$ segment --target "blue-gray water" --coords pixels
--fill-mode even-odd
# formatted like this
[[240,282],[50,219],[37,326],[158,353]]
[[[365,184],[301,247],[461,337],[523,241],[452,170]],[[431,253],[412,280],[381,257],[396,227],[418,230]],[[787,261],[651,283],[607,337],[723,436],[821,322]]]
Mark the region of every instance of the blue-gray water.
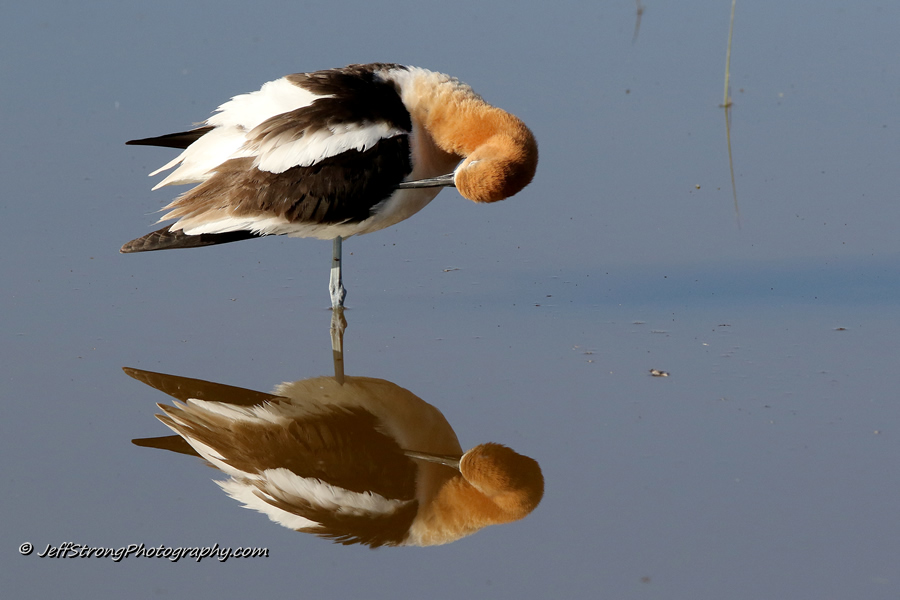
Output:
[[[3,9],[0,21],[0,176],[2,180],[0,371],[5,414],[0,423],[3,476],[2,588],[11,597],[36,597],[66,590],[72,597],[318,597],[545,598],[896,598],[900,592],[898,329],[900,322],[898,159],[900,153],[899,5],[875,2],[738,2],[732,56],[732,144],[741,223],[735,216],[721,103],[730,2],[646,3],[636,42],[634,1],[591,3],[283,3],[20,3]],[[399,62],[451,73],[529,124],[540,142],[541,161],[535,182],[512,200],[479,207],[446,190],[423,212],[396,227],[345,243],[347,373],[388,379],[443,410],[464,446],[500,441],[540,461],[547,483],[543,504],[522,522],[491,528],[444,548],[371,550],[337,545],[278,527],[223,495],[200,460],[131,446],[129,439],[168,433],[152,416],[165,397],[122,374],[123,365],[259,389],[332,372],[327,285],[330,243],[312,240],[266,239],[195,251],[119,256],[119,245],[150,230],[173,189],[151,192],[150,172],[174,156],[166,149],[124,147],[124,140],[179,130],[205,118],[226,99],[287,73],[375,61]],[[248,546],[269,548],[270,558],[191,561],[38,558],[44,547],[69,541],[90,546]],[[36,546],[30,557],[17,552],[24,541]]]

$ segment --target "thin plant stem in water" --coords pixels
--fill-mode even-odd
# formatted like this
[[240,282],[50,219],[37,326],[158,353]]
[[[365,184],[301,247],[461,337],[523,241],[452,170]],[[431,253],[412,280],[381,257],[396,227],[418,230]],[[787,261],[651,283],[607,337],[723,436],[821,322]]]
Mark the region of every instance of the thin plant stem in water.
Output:
[[644,10],[644,8],[641,3],[641,0],[636,0],[636,16],[635,27],[632,41],[633,45],[636,42],[639,32],[642,17]]
[[724,97],[723,106],[727,108],[731,105],[731,100],[729,91],[730,77],[730,61],[733,31],[734,19],[736,0],[732,0],[732,5],[731,12],[729,33],[726,54],[726,61],[724,85]]
[[728,157],[736,220],[737,225],[739,230],[741,226],[739,207],[737,196],[730,136],[731,113],[732,101],[730,95],[730,62],[733,33],[734,19],[736,0],[732,0],[732,4],[728,40],[726,54],[726,61],[724,83],[724,100],[722,106],[725,114],[726,136]]
[[732,150],[730,137],[731,109],[730,105],[724,106],[726,132],[726,136],[731,182],[733,193],[734,206],[736,221],[739,230],[741,228],[741,224],[738,200],[737,198],[735,178],[732,154]]

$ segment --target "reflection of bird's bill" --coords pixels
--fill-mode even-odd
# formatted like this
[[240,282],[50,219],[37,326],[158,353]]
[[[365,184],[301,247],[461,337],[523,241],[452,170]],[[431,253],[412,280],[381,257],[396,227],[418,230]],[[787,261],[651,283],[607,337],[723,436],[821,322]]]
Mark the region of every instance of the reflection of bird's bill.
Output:
[[422,179],[413,181],[403,182],[397,185],[398,189],[418,188],[439,187],[455,187],[454,173],[449,173],[438,177]]
[[414,451],[404,450],[405,455],[411,458],[422,460],[428,462],[436,463],[450,467],[459,471],[461,458],[457,457],[420,452]]

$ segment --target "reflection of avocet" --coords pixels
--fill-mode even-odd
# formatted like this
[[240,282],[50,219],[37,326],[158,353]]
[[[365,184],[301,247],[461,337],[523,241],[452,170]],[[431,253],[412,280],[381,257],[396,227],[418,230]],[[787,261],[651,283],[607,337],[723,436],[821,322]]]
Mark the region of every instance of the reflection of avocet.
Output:
[[430,202],[443,186],[456,186],[464,197],[477,202],[494,202],[514,195],[531,181],[537,166],[537,144],[531,132],[517,117],[487,104],[466,85],[444,74],[395,64],[372,64],[290,75],[264,85],[259,91],[238,96],[223,105],[203,126],[190,131],[128,142],[184,149],[180,155],[153,174],[176,168],[153,189],[172,184],[199,183],[166,207],[170,211],[160,220],[177,219],[175,223],[123,245],[122,252],[198,247],[269,235],[284,235],[335,240],[331,288],[333,307],[342,306],[345,291],[340,280],[341,238],[380,230],[410,217]]
[[385,545],[436,545],[454,541],[489,525],[511,522],[525,517],[537,506],[543,495],[543,478],[538,463],[499,444],[484,443],[463,454],[455,434],[440,411],[399,386],[384,380],[347,376],[342,384],[328,376],[279,385],[272,395],[204,381],[125,368],[127,374],[184,402],[160,407],[166,413],[157,417],[179,435],[135,440],[136,444],[200,456],[230,477],[217,483],[231,496],[287,528],[315,534],[345,544],[360,543],[375,547]]

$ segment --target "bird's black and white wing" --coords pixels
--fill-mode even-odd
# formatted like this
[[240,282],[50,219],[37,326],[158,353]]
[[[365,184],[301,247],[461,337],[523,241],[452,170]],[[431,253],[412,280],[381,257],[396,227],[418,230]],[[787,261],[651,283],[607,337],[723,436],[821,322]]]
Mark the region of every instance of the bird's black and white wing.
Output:
[[[199,184],[172,202],[161,220],[178,219],[172,226],[125,245],[124,252],[215,243],[259,235],[282,234],[327,238],[356,233],[352,228],[342,231],[334,227],[364,222],[375,214],[375,207],[395,193],[396,187],[412,170],[410,151],[411,117],[401,99],[396,83],[383,73],[404,68],[396,65],[370,64],[287,76],[266,84],[258,91],[238,96],[222,105],[202,127],[187,132],[133,141],[128,143],[184,148],[180,155],[151,175],[174,168],[154,189],[168,185],[194,183]],[[164,233],[181,231],[181,238],[170,247]],[[184,237],[207,235],[206,241]],[[216,238],[221,234],[232,234],[231,238]]]

